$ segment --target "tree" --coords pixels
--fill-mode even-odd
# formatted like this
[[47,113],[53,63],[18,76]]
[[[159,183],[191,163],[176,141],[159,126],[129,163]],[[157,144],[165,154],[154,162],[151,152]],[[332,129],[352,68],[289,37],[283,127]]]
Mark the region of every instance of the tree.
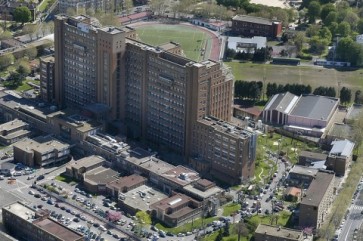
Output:
[[360,19],[357,24],[357,31],[359,34],[363,34],[363,19]]
[[349,23],[344,21],[338,24],[337,33],[341,35],[339,36],[345,37],[349,36],[349,35],[351,31],[351,27]]
[[223,237],[222,230],[220,229],[218,234],[215,239],[215,241],[222,241],[223,239]]
[[35,47],[31,47],[24,50],[24,56],[28,57],[31,60],[35,59],[37,57],[38,53],[37,49]]
[[23,34],[28,34],[31,41],[32,39],[33,41],[33,37],[37,30],[37,25],[35,24],[27,24],[23,26],[22,30]]
[[363,104],[363,95],[361,90],[357,90],[355,93],[354,103],[357,104]]
[[136,216],[139,222],[142,224],[150,225],[152,222],[150,215],[144,211],[138,211],[136,214]]
[[165,1],[163,0],[154,0],[151,2],[150,9],[155,13],[153,14],[163,15],[164,12],[166,7],[165,5]]
[[125,9],[127,14],[130,14],[133,7],[134,7],[133,2],[132,0],[125,0],[124,3],[124,9]]
[[0,36],[0,41],[3,40],[9,39],[12,38],[12,33],[9,31],[5,31],[1,33]]
[[337,12],[333,11],[334,12],[330,12],[323,21],[324,25],[329,26],[334,22],[337,22],[337,18],[338,16]]
[[352,11],[348,11],[344,19],[344,22],[346,22],[350,24],[351,29],[355,30],[357,27],[358,22],[360,19],[356,13]]
[[332,39],[332,35],[330,30],[328,29],[330,28],[324,27],[319,31],[319,36],[323,39],[325,39],[330,42]]
[[13,64],[15,59],[13,55],[9,53],[10,54],[1,55],[0,58],[0,68],[3,69],[11,65],[12,64]]
[[329,44],[330,40],[325,39],[320,37],[321,36],[315,36],[311,38],[309,42],[310,46],[310,52],[317,54],[319,54],[319,55],[323,53],[327,45]]
[[340,100],[343,104],[348,103],[350,103],[351,99],[351,90],[345,87],[343,87],[340,91]]
[[332,22],[329,27],[330,32],[331,30],[332,36],[335,36],[337,34],[338,28],[338,23],[336,22]]
[[29,64],[28,61],[24,60],[22,60],[18,63],[18,67],[17,70],[20,75],[25,76],[29,75],[31,73],[31,69]]
[[336,9],[334,4],[330,3],[325,5],[324,5],[321,10],[320,16],[323,22],[324,22],[324,21],[329,14],[329,13],[334,12],[336,12]]
[[223,236],[226,237],[230,235],[229,228],[230,230],[230,226],[229,222],[226,222],[224,228],[223,232]]
[[304,33],[299,31],[300,32],[297,32],[293,38],[292,43],[293,41],[294,46],[295,46],[298,53],[300,53],[303,47],[303,45],[305,41],[305,35]]
[[339,42],[336,51],[337,58],[343,61],[351,62],[352,66],[358,66],[362,64],[363,62],[363,51],[362,46],[354,41],[349,37],[344,37],[346,38],[341,38]]
[[320,15],[321,10],[321,6],[319,2],[315,1],[314,1],[310,3],[308,7],[308,11],[309,21],[311,23],[315,23],[317,17],[321,16]]
[[318,35],[320,30],[321,26],[315,24],[311,24],[306,31],[306,36],[308,37],[312,37]]
[[120,220],[122,217],[122,216],[121,212],[118,212],[109,210],[107,213],[107,218],[106,216],[107,220],[108,220],[112,222],[116,222]]
[[13,15],[14,19],[16,22],[20,22],[22,25],[27,22],[31,21],[31,13],[28,7],[24,6],[20,6],[22,7],[17,7],[14,11]]

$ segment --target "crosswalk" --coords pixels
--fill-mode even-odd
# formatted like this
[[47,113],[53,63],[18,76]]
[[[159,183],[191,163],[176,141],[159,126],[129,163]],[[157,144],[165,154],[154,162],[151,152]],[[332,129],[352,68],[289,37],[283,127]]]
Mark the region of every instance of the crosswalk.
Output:
[[350,211],[355,210],[363,211],[363,206],[352,204],[354,205],[351,205],[349,209]]

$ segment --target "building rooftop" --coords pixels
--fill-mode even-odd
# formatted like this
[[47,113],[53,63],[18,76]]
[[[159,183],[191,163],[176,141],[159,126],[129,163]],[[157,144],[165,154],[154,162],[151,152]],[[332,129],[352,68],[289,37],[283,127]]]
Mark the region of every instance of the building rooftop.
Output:
[[255,135],[255,133],[246,129],[236,126],[230,123],[219,120],[212,117],[206,117],[197,121],[203,123],[212,127],[217,131],[225,133],[236,138],[247,139],[254,135]]
[[301,151],[300,156],[303,157],[304,157],[316,160],[326,160],[327,156],[326,154],[313,152],[307,151]]
[[293,173],[296,174],[304,175],[309,176],[315,176],[318,172],[318,170],[313,168],[308,167],[299,165],[294,165],[292,169],[290,170],[289,174]]
[[283,227],[279,227],[263,224],[259,224],[256,230],[255,231],[256,234],[258,234],[276,237],[281,238],[282,241],[284,237],[285,238],[288,238],[288,240],[294,240],[298,241],[302,240],[303,232],[299,230],[285,228]]
[[28,126],[28,124],[27,123],[23,121],[18,119],[15,119],[13,120],[0,125],[0,132],[6,131],[8,132],[15,129],[22,128],[22,127],[24,128]]
[[193,184],[189,184],[189,185],[183,187],[184,190],[188,193],[196,197],[198,197],[201,199],[206,199],[217,194],[222,192],[224,190],[216,186],[210,188],[204,191],[200,190],[199,189],[194,187]]
[[280,112],[289,113],[296,103],[298,101],[299,97],[295,95],[290,93],[291,92],[287,92],[285,93],[280,93],[273,96],[268,102],[264,109],[265,110],[277,110]]
[[134,148],[134,149],[121,153],[121,156],[123,156],[127,162],[133,163],[133,164],[157,175],[159,175],[165,172],[174,168],[176,167],[155,157],[154,158],[155,154],[148,151],[139,147]]
[[125,188],[123,187],[129,188],[141,183],[144,183],[147,179],[139,175],[135,174],[132,175],[123,177],[117,180],[115,180],[109,183],[108,186],[111,186],[115,188],[120,189]]
[[311,183],[304,196],[301,202],[301,204],[313,206],[318,207],[324,196],[329,186],[330,185],[334,178],[334,173],[318,171],[315,177]]
[[299,99],[295,106],[292,110],[290,114],[290,115],[299,116],[305,117],[310,119],[327,120],[330,116],[332,111],[336,106],[339,102],[339,99],[330,97],[313,95],[302,95]]
[[252,16],[244,15],[237,15],[233,17],[232,20],[242,21],[247,22],[261,24],[268,25],[272,25],[273,22],[279,22],[277,21],[273,21],[265,18]]
[[73,241],[78,240],[82,237],[81,235],[74,231],[60,224],[59,223],[48,218],[44,219],[41,219],[34,221],[34,225],[38,226],[39,227],[43,230],[57,237],[61,240]]
[[119,141],[114,138],[116,137],[113,137],[99,133],[93,135],[89,135],[86,137],[86,141],[97,146],[98,147],[100,147],[105,150],[116,155],[118,155],[123,152],[129,149],[130,148],[128,144],[122,141]]
[[54,149],[61,150],[67,149],[69,148],[69,144],[64,143],[50,136],[42,136],[32,139],[25,139],[13,144],[13,146],[18,148],[22,150],[26,150],[28,151],[32,150],[36,151],[40,153],[45,153],[53,151]]
[[39,58],[43,61],[46,62],[50,62],[54,63],[55,61],[55,59],[53,55],[48,55],[50,56],[46,56]]
[[329,156],[336,156],[349,157],[352,155],[354,147],[355,144],[352,142],[346,139],[344,140],[338,140],[331,142],[332,148],[329,153]]
[[151,187],[146,185],[142,185],[142,186],[136,188],[126,193],[121,194],[119,195],[119,199],[127,205],[138,209],[144,211],[150,210],[150,205],[151,205],[156,202],[160,201],[168,197],[167,196],[167,195]]
[[101,163],[103,164],[106,160],[102,157],[95,155],[91,155],[93,156],[88,156],[81,159],[72,161],[67,164],[70,168],[71,167],[78,169],[83,167],[87,168],[95,165]]
[[287,187],[284,193],[285,195],[289,195],[297,197],[301,195],[301,189],[296,187]]
[[5,189],[0,188],[0,208],[4,207],[10,204],[12,204],[18,201],[22,201],[21,200],[18,196],[16,196],[9,192],[4,190]]
[[158,46],[160,48],[166,51],[177,48],[180,48],[180,44],[173,42],[168,42],[170,43],[166,43]]
[[168,197],[160,201],[153,204],[151,208],[153,209],[168,210],[166,209],[171,208],[175,209],[177,207],[183,207],[187,206],[185,204],[194,199],[192,199],[192,198],[183,194],[179,193],[176,194],[170,197]]
[[265,37],[256,36],[251,38],[233,37],[228,37],[228,48],[236,50],[238,52],[242,52],[248,48],[252,48],[253,47],[257,49],[265,48],[267,43],[267,38]]
[[186,167],[180,165],[163,173],[162,174],[161,176],[178,185],[185,186],[191,183],[200,179],[199,173]]
[[94,184],[106,184],[119,178],[119,173],[109,168],[106,168],[101,166],[94,169],[85,173],[84,176],[84,181],[87,182]]

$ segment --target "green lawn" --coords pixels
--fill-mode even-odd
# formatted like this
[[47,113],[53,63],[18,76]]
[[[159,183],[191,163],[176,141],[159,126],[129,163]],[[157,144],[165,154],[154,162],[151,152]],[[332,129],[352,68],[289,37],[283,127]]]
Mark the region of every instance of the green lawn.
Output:
[[232,203],[230,204],[226,204],[228,205],[224,206],[223,212],[223,216],[229,216],[234,213],[236,213],[239,209],[240,211],[241,205],[237,203]]
[[51,3],[51,0],[43,0],[41,4],[38,6],[38,10],[39,12],[43,12],[47,7],[49,4],[50,1]]
[[[202,226],[202,219],[200,218],[193,221],[194,222],[187,223],[178,227],[172,228],[170,228],[166,227],[159,223],[154,226],[158,228],[159,229],[163,230],[166,232],[170,232],[174,234],[191,231],[194,229],[201,228]],[[208,217],[210,218],[205,218],[203,221],[203,225],[205,226],[209,223],[214,222],[212,221],[218,220],[218,217]]]
[[209,56],[209,52],[211,44],[210,36],[204,32],[194,28],[188,26],[178,25],[157,24],[155,25],[150,25],[137,27],[136,30],[139,37],[142,41],[148,44],[155,46],[167,43],[171,41],[176,42],[180,44],[186,57],[196,61],[204,60],[201,54],[201,49],[206,49],[206,60]]
[[344,71],[313,66],[289,66],[283,65],[261,64],[248,63],[230,62],[225,62],[231,68],[236,80],[257,81],[262,81],[264,76],[266,76],[266,85],[268,82],[286,85],[287,83],[291,84],[296,83],[305,84],[309,84],[314,88],[321,86],[330,86],[338,88],[338,82],[341,81],[341,87],[347,87],[354,91],[358,89],[363,90],[363,69],[360,69],[348,71]]
[[61,175],[56,176],[55,179],[56,180],[70,184],[71,183],[75,181],[71,178],[67,176],[61,174]]

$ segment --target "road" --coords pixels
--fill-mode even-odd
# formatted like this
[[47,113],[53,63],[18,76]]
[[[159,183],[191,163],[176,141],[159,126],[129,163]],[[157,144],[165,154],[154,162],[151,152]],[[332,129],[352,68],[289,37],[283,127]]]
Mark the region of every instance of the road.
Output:
[[343,219],[339,229],[335,233],[338,238],[339,241],[349,241],[354,240],[353,235],[355,230],[360,228],[363,222],[363,214],[362,216],[363,208],[363,194],[361,186],[363,185],[363,181],[361,181],[357,188],[357,194],[353,200],[349,208],[349,213],[346,220]]

